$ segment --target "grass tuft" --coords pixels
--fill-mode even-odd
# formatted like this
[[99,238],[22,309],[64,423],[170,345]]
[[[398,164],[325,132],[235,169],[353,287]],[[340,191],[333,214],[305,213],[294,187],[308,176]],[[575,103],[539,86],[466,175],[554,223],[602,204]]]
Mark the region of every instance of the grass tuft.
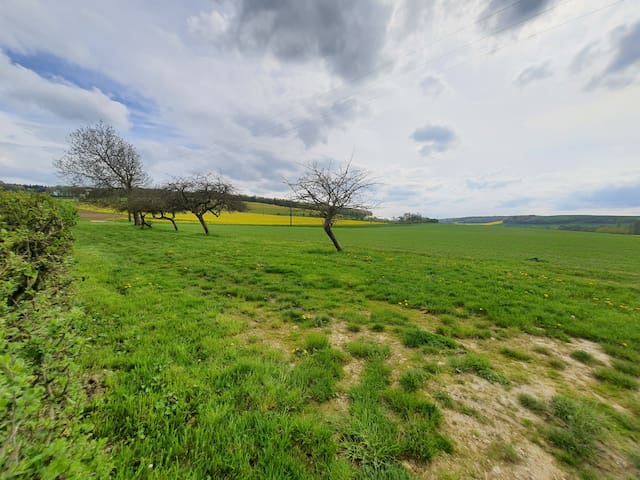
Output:
[[532,359],[531,355],[521,351],[512,349],[507,347],[503,347],[505,348],[500,349],[500,353],[506,357],[521,361],[528,362]]
[[596,443],[599,439],[602,426],[600,419],[591,404],[564,396],[554,396],[551,402],[551,411],[553,416],[560,425],[549,429],[546,434],[549,441],[560,450],[559,455],[560,459],[572,465],[578,465],[585,459],[589,458],[596,451]]
[[574,360],[578,361],[587,365],[593,365],[598,363],[593,355],[583,350],[574,350],[570,355]]
[[473,373],[487,381],[501,383],[508,383],[507,380],[495,373],[492,368],[489,361],[484,357],[473,353],[469,353],[458,357],[451,357],[450,362],[451,367],[458,373]]
[[424,386],[427,376],[426,372],[422,369],[413,368],[405,371],[399,378],[399,382],[402,388],[407,392],[415,392]]
[[440,349],[454,349],[458,346],[456,342],[449,338],[441,335],[435,334],[414,327],[404,330],[402,336],[402,340],[405,346],[412,348],[415,348],[421,346],[431,346]]
[[594,371],[594,376],[599,380],[620,388],[628,390],[637,390],[639,387],[639,383],[637,379],[613,368],[603,367],[604,368],[599,368]]
[[546,403],[537,399],[531,395],[525,393],[521,393],[518,397],[519,403],[524,407],[536,414],[541,415],[546,414],[548,410]]
[[388,357],[390,354],[390,348],[386,345],[380,344],[371,340],[363,339],[358,339],[345,345],[346,350],[354,357],[368,359],[379,359]]
[[501,441],[495,441],[488,447],[486,455],[491,459],[495,459],[501,462],[509,464],[516,464],[522,461],[522,457],[518,453],[511,444]]

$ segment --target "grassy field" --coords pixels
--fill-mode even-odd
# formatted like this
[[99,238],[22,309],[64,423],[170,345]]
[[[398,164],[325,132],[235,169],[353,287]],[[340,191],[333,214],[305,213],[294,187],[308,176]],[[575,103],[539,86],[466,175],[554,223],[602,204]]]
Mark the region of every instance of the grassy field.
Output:
[[453,225],[338,227],[335,233],[347,251],[337,254],[320,228],[215,225],[209,237],[202,235],[197,225],[182,224],[179,232],[157,222],[151,230],[138,230],[122,222],[82,223],[76,229],[75,257],[79,299],[89,317],[84,334],[91,339],[83,357],[95,434],[108,440],[115,478],[332,478],[513,478],[531,471],[535,478],[636,478],[639,473],[640,401],[638,394],[640,352],[640,237],[560,231]]

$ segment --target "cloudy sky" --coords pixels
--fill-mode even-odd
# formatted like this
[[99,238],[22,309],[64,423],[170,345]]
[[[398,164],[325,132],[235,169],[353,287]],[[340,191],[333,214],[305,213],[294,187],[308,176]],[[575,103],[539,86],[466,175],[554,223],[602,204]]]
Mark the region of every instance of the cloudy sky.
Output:
[[284,178],[295,178],[306,161],[344,162],[353,156],[353,164],[369,171],[377,183],[371,194],[378,215],[390,217],[411,211],[439,218],[469,215],[579,213],[640,214],[640,2],[633,0],[194,0],[184,2],[0,0],[0,179],[6,182],[60,184],[51,162],[64,154],[68,132],[103,119],[137,147],[155,183],[191,173],[220,172],[246,194],[288,196]]

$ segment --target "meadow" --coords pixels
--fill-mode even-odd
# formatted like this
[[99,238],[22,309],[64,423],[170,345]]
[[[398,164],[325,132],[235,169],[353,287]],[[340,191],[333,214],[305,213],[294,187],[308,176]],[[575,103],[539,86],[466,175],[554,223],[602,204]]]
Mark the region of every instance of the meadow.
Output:
[[640,347],[640,237],[489,226],[444,225],[336,227],[346,252],[336,253],[320,227],[213,225],[208,237],[194,224],[181,224],[178,233],[159,222],[143,231],[124,222],[80,223],[75,230],[74,270],[78,302],[88,318],[81,333],[89,341],[80,360],[91,405],[84,414],[94,426],[93,436],[106,439],[114,478],[258,478],[511,478],[529,473],[540,478],[636,478],[640,471],[640,399],[638,395]]

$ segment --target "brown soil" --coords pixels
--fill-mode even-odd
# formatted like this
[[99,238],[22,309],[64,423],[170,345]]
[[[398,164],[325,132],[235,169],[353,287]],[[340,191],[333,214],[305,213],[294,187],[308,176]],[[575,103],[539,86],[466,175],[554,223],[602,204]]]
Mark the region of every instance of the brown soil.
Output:
[[94,222],[103,222],[107,221],[120,220],[126,218],[126,214],[124,214],[97,212],[79,209],[78,212],[80,219],[84,220],[88,220]]

